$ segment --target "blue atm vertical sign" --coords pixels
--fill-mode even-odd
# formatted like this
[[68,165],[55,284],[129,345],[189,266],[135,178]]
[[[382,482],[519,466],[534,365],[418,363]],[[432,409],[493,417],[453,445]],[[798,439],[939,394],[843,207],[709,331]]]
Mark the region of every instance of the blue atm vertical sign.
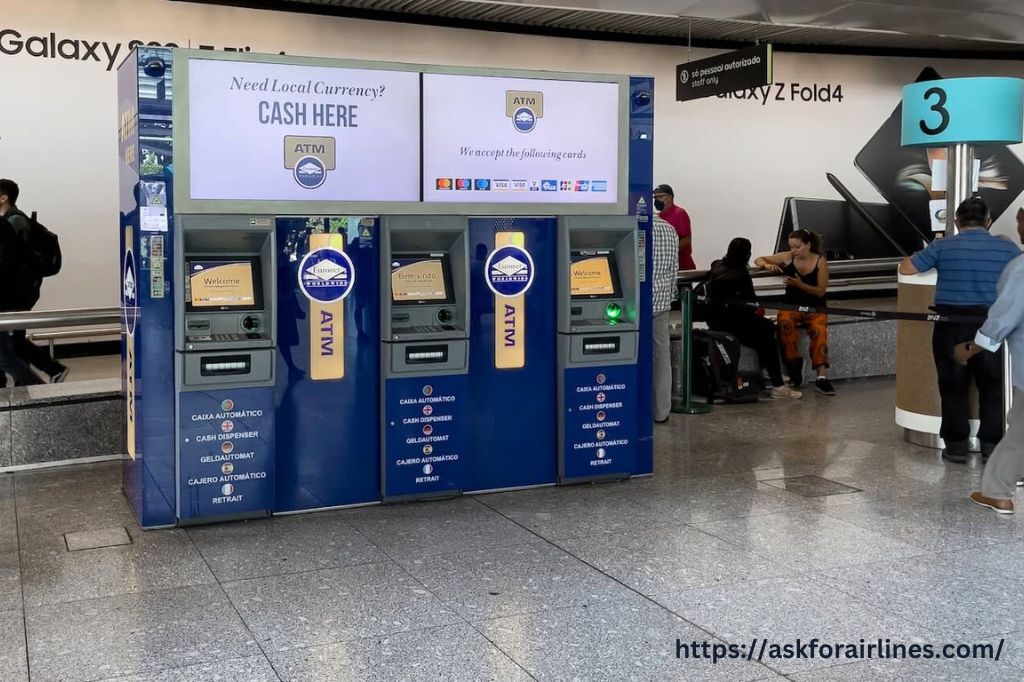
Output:
[[250,388],[246,389],[224,389],[206,392],[181,392],[179,400],[180,419],[179,472],[179,515],[181,519],[244,515],[272,509],[274,501],[274,409],[272,388]]
[[385,397],[386,435],[384,478],[384,497],[391,498],[427,495],[461,491],[466,485],[467,400],[468,375],[448,375],[443,376],[391,379],[387,380]]
[[565,392],[564,449],[562,478],[567,480],[631,474],[635,467],[637,427],[636,384],[636,365],[575,368],[565,370],[564,383]]

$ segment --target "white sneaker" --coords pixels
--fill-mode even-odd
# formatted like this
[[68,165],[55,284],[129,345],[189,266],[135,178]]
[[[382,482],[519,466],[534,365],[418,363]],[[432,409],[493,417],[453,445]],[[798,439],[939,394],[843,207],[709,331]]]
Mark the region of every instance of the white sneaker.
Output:
[[788,386],[784,385],[782,386],[772,387],[769,392],[772,399],[798,399],[802,398],[802,392],[795,390]]

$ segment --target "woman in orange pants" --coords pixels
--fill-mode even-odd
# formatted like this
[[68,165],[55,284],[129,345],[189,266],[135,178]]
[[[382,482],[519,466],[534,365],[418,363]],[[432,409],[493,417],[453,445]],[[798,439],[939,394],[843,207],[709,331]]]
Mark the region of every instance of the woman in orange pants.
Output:
[[[785,302],[796,305],[817,308],[825,307],[828,282],[828,262],[822,255],[821,236],[807,230],[795,230],[788,236],[790,250],[769,256],[760,257],[755,260],[756,266],[781,274],[786,287]],[[812,364],[817,373],[815,388],[825,395],[835,395],[835,389],[827,377],[827,370],[829,366],[827,315],[822,313],[808,313],[790,310],[779,311],[777,319],[780,345],[784,360],[789,368],[791,383],[795,388],[803,384],[803,361],[798,347],[799,335],[798,327],[802,325],[806,328],[810,342],[810,353]]]

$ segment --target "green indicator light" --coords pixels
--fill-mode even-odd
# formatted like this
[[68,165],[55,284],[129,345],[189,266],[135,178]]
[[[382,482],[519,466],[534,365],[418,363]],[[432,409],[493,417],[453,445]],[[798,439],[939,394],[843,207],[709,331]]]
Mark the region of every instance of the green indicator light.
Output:
[[622,314],[622,308],[618,303],[610,302],[605,306],[605,316],[607,320],[617,322]]

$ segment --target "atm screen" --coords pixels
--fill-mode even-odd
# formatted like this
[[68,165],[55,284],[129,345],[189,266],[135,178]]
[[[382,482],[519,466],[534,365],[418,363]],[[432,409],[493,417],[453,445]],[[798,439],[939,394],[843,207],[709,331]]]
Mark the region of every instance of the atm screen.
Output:
[[428,302],[451,303],[451,282],[447,256],[443,254],[396,255],[391,264],[391,277],[392,301],[396,304],[412,304]]
[[186,308],[190,311],[201,311],[218,310],[223,311],[246,310],[255,310],[263,308],[261,281],[258,275],[260,268],[259,259],[254,257],[214,258],[207,258],[186,261],[187,274],[186,287]]
[[621,296],[614,254],[610,252],[580,251],[572,254],[570,273],[570,287],[572,299],[616,298]]

